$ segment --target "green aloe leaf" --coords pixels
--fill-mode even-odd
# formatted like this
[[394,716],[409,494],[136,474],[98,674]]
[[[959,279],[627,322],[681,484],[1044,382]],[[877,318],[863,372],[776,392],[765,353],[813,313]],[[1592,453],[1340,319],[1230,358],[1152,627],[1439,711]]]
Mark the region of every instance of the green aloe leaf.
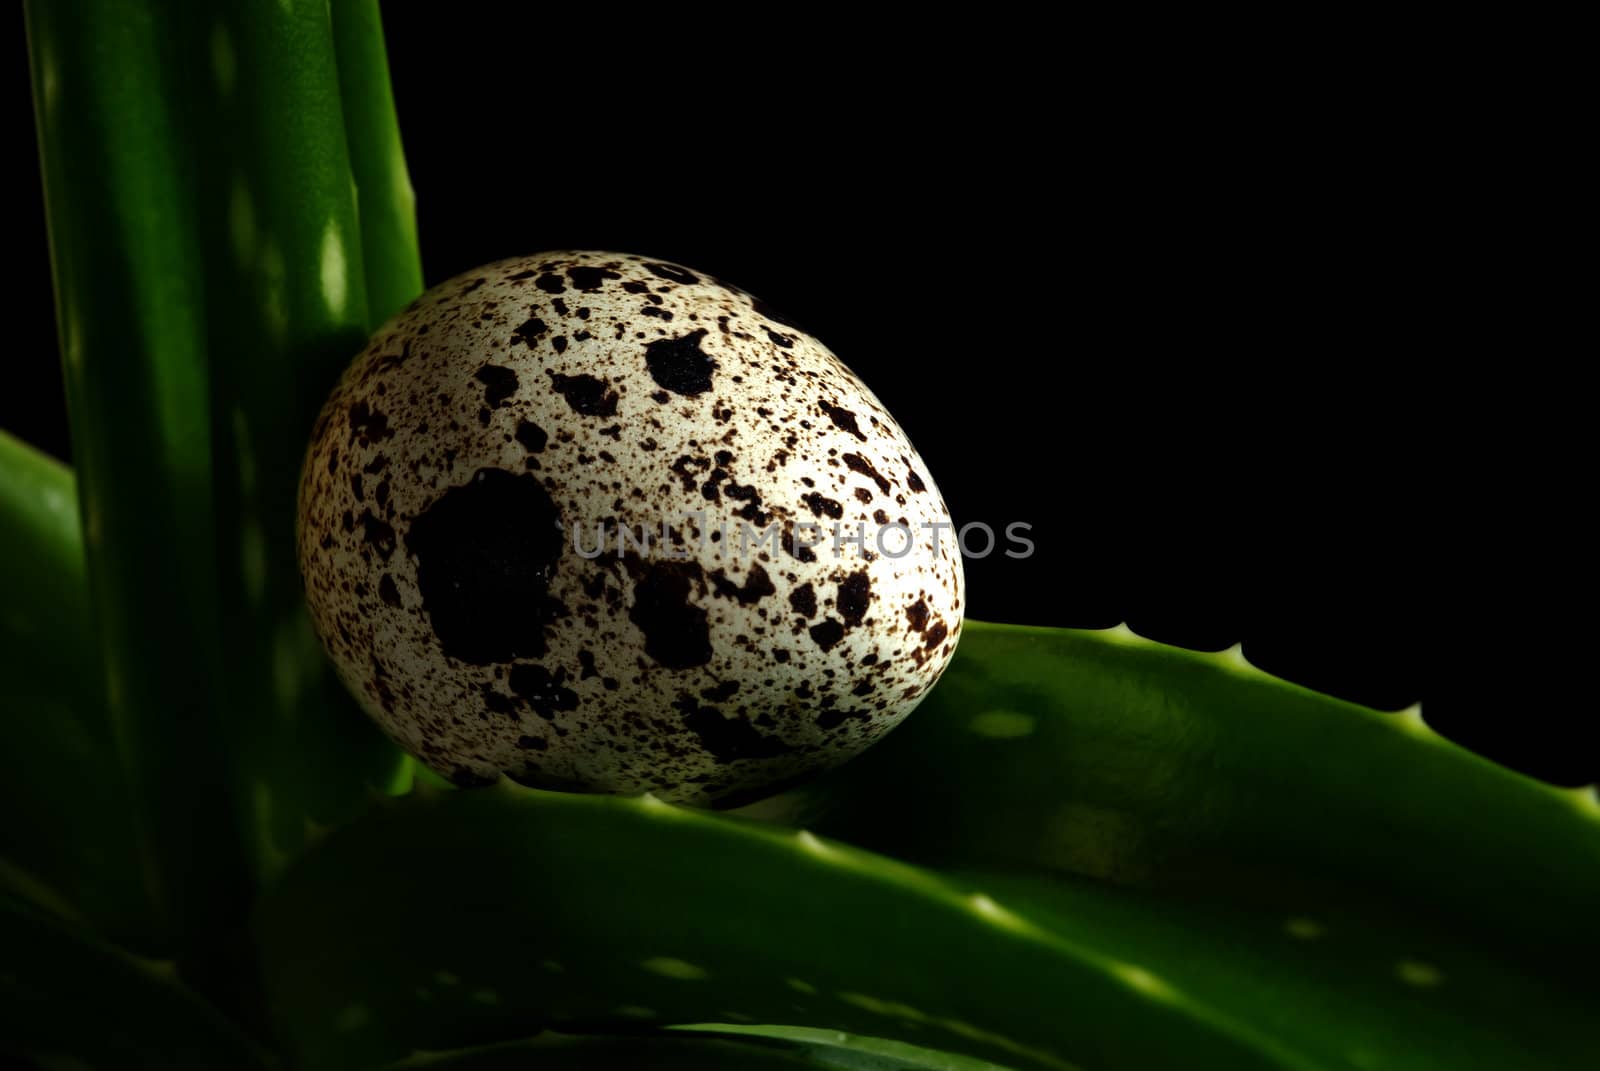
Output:
[[349,154],[357,188],[369,324],[376,327],[417,297],[423,286],[415,212],[415,199],[402,149],[398,121],[391,87],[378,0],[343,0],[330,6]]
[[1236,649],[1209,655],[1140,639],[1124,628],[1099,631],[1054,630],[968,621],[956,658],[931,696],[904,725],[863,756],[815,784],[751,810],[798,820],[820,833],[909,860],[944,867],[997,867],[1067,872],[1254,907],[1279,919],[1364,904],[1448,916],[1482,941],[1504,943],[1518,954],[1552,962],[1569,957],[1576,934],[1594,952],[1600,933],[1582,924],[1600,901],[1600,801],[1593,790],[1554,789],[1490,762],[1438,737],[1416,711],[1382,713],[1288,684],[1249,665]]
[[0,782],[0,811],[9,817],[0,828],[0,883],[29,890],[35,901],[60,904],[63,913],[86,916],[105,932],[136,945],[154,929],[143,887],[125,783],[118,763],[87,613],[88,594],[74,480],[68,468],[0,431],[0,592],[0,722],[17,758]]
[[657,1034],[626,1036],[589,1036],[546,1034],[529,1040],[443,1053],[424,1053],[388,1066],[388,1071],[564,1071],[588,1071],[595,1068],[646,1068],[656,1071],[790,1071],[829,1069],[837,1071],[1007,1071],[1000,1065],[898,1043],[822,1030],[727,1026],[702,1034]]
[[[91,595],[111,717],[130,788],[147,885],[169,944],[209,949],[215,933],[239,922],[252,882],[269,877],[320,828],[359,813],[373,789],[399,790],[409,783],[409,762],[372,726],[334,678],[303,608],[293,538],[297,477],[311,425],[324,396],[373,326],[368,291],[388,309],[420,288],[415,232],[374,4],[340,4],[337,23],[330,6],[257,0],[182,5],[88,1],[26,4],[63,351],[85,523]],[[369,246],[382,256],[369,274],[363,258]]]
[[[197,235],[210,283],[206,313],[217,504],[220,622],[234,783],[250,862],[257,875],[269,879],[317,830],[359,813],[370,791],[406,784],[408,762],[361,713],[332,673],[305,611],[293,540],[299,472],[314,419],[328,391],[370,332],[369,284],[380,288],[387,304],[420,287],[414,223],[394,197],[404,176],[386,78],[381,29],[369,4],[283,4],[270,0],[205,3],[189,23],[187,54],[209,60],[195,66],[191,140],[209,148],[200,166]],[[383,257],[370,274],[364,264],[368,246]],[[354,68],[342,78],[339,60]]]
[[0,891],[0,947],[6,951],[0,963],[0,1056],[36,1061],[40,1066],[70,1068],[114,1068],[125,1071],[248,1071],[268,1066],[253,1045],[206,1003],[178,983],[172,964],[137,959]]
[[1408,1071],[1494,1071],[1507,1068],[1558,1071],[1585,1066],[1596,1052],[1593,1009],[1600,1006],[1600,985],[1592,976],[1593,957],[1580,951],[1593,922],[1574,917],[1574,947],[1566,959],[1549,963],[1518,955],[1426,914],[1359,903],[1325,904],[1306,916],[1268,913],[1253,904],[1207,902],[1067,877],[1049,878],[974,872],[954,876],[1031,923],[1076,944],[1113,946],[1116,955],[1136,966],[1153,999],[1202,1005],[1221,1015],[1246,1021],[1296,1055],[1299,1066],[1334,1069],[1404,1068]]
[[93,647],[105,684],[107,709],[128,783],[148,899],[159,922],[146,947],[199,950],[242,901],[245,879],[234,828],[215,677],[217,614],[205,306],[206,267],[193,217],[196,162],[181,76],[186,66],[173,26],[185,18],[161,5],[107,0],[61,3],[31,0],[25,4],[42,171],[95,634]]
[[1306,1066],[1253,1028],[1198,1004],[1153,1000],[1141,975],[1105,950],[1118,935],[1104,934],[1094,946],[1068,943],[921,869],[811,836],[644,800],[543,793],[504,784],[492,789],[425,795],[396,802],[334,834],[296,863],[266,900],[257,922],[267,990],[285,1035],[308,1068],[346,1068],[427,1050],[513,1039],[547,1027],[584,1034],[703,1022],[763,1022],[846,1030],[964,1054],[1018,1068],[1191,1066],[1238,1069]]

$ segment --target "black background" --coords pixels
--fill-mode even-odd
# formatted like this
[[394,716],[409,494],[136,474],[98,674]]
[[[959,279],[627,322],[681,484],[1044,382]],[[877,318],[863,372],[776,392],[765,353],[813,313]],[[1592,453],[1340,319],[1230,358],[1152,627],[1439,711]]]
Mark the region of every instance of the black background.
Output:
[[[1600,762],[1579,744],[1581,711],[1557,681],[1506,689],[1486,668],[1522,657],[1510,640],[1523,623],[1495,616],[1471,557],[1462,564],[1470,463],[1493,428],[1446,428],[1450,370],[1465,339],[1441,293],[1460,269],[1462,236],[1447,225],[1460,191],[1439,182],[1440,114],[1422,123],[1396,98],[1356,99],[1347,83],[1290,85],[1205,71],[1163,78],[1115,63],[1068,71],[1063,57],[976,50],[957,33],[934,49],[893,42],[790,44],[738,27],[743,48],[599,38],[534,17],[442,18],[426,4],[386,9],[393,78],[418,204],[428,283],[500,257],[556,248],[613,248],[680,262],[751,290],[822,339],[869,383],[922,451],[958,522],[1031,523],[1036,555],[968,562],[969,612],[979,618],[1068,626],[1129,625],[1154,639],[1211,650],[1242,640],[1252,662],[1295,681],[1387,709],[1420,700],[1436,728],[1500,760],[1569,785],[1600,780]],[[0,425],[66,455],[37,174],[22,166],[14,255],[18,270],[8,366],[38,369],[38,390],[0,390]],[[25,65],[12,63],[6,118],[24,163],[33,148]],[[19,24],[11,53],[26,56]]]

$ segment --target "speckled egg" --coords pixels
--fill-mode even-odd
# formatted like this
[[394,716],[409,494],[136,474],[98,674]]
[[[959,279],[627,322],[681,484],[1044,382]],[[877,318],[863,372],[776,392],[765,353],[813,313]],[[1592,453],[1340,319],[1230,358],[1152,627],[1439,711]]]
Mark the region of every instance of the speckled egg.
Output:
[[668,800],[729,805],[847,760],[912,711],[949,662],[960,632],[963,580],[959,551],[939,489],[902,431],[868,388],[823,345],[743,290],[675,264],[605,252],[552,252],[494,263],[436,286],[379,330],[340,381],[318,419],[300,484],[299,555],[311,615],[344,681],[386,733],[432,769],[464,786],[506,776],[535,787],[621,793],[649,790]]

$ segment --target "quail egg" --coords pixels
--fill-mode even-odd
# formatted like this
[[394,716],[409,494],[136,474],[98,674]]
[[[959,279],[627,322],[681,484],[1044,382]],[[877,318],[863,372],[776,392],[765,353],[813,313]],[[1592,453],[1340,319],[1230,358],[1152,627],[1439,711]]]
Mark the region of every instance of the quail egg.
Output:
[[951,659],[960,633],[963,579],[959,550],[940,491],[905,434],[869,389],[820,342],[743,290],[677,264],[609,252],[550,252],[488,264],[432,288],[378,331],[344,374],[318,418],[301,477],[297,542],[310,615],[344,682],[391,738],[437,773],[469,786],[505,776],[534,787],[615,793],[650,791],[667,800],[731,806],[841,762],[867,747],[911,713]]

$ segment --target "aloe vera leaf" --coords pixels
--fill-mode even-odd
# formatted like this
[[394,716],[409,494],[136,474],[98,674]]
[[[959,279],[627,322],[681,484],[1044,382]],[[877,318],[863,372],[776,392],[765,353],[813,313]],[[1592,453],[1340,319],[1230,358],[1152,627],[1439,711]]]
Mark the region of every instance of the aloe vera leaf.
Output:
[[955,879],[1064,940],[1092,943],[1114,934],[1119,954],[1141,965],[1154,986],[1202,1000],[1225,1014],[1242,1017],[1314,1066],[1333,1068],[1404,1068],[1408,1071],[1498,1071],[1505,1068],[1558,1071],[1587,1065],[1597,1051],[1593,1010],[1600,1005],[1600,984],[1592,976],[1592,956],[1563,970],[1509,961],[1497,948],[1427,916],[1393,910],[1374,912],[1369,905],[1329,905],[1312,916],[1267,915],[1252,907],[1205,903],[1078,878],[980,873],[956,874]]
[[1000,1065],[875,1039],[867,1039],[832,1031],[753,1027],[717,1028],[721,1034],[656,1034],[629,1036],[589,1036],[545,1034],[529,1040],[443,1053],[423,1053],[390,1065],[386,1071],[503,1071],[514,1069],[587,1071],[596,1067],[643,1068],[660,1071],[789,1071],[828,1069],[855,1071],[1007,1071]]
[[945,866],[1042,868],[1253,904],[1280,917],[1314,913],[1325,905],[1406,903],[1428,915],[1450,914],[1479,940],[1504,942],[1523,958],[1562,961],[1578,932],[1596,933],[1581,924],[1600,900],[1600,808],[1593,790],[1558,790],[1484,760],[1432,733],[1414,710],[1392,715],[1343,702],[1273,678],[1249,665],[1237,651],[1200,654],[1147,641],[1122,628],[1100,631],[1058,630],[972,622],[938,688],[908,721],[869,752],[815,784],[753,809],[753,813],[792,814],[818,832],[916,862]]
[[37,1061],[43,1066],[114,1068],[129,1071],[216,1071],[221,1068],[249,1071],[267,1066],[261,1054],[221,1015],[178,982],[172,964],[139,959],[103,943],[99,939],[0,893],[0,946],[6,953],[0,964],[0,1055]]
[[67,904],[65,913],[85,915],[103,932],[135,945],[149,939],[155,926],[138,879],[140,868],[122,769],[118,763],[88,617],[88,593],[74,479],[68,468],[0,431],[0,663],[0,717],[15,760],[0,784],[0,812],[12,817],[0,826],[0,868],[42,892],[34,898]]
[[[207,318],[216,496],[222,666],[229,688],[227,721],[241,833],[254,874],[266,881],[319,829],[359,813],[371,791],[404,782],[409,763],[362,714],[333,675],[306,613],[293,541],[299,473],[314,418],[332,384],[364,342],[370,328],[356,182],[346,136],[366,135],[346,127],[329,5],[214,1],[202,4],[187,21],[187,52],[201,62],[194,63],[193,139],[209,148],[198,170],[198,241],[209,275]],[[381,37],[365,43],[360,25],[346,33],[349,48],[369,65],[382,54]]]
[[97,655],[140,846],[141,883],[161,933],[148,946],[197,948],[243,900],[243,863],[235,854],[229,787],[215,711],[215,597],[203,258],[192,221],[192,142],[183,112],[182,57],[169,27],[179,17],[155,4],[89,0],[67,4],[30,0],[24,4],[70,422],[72,427]]
[[330,6],[348,148],[357,189],[369,325],[374,328],[402,309],[423,290],[415,210],[415,198],[405,161],[389,74],[378,0],[343,0]]
[[309,1069],[360,1066],[412,1052],[507,1040],[549,1027],[575,1033],[615,1033],[644,1026],[745,1020],[837,1029],[957,1052],[1020,1069],[1086,1067],[1307,1068],[1242,1022],[1228,1020],[1195,1003],[1152,1000],[1132,966],[1097,949],[1072,945],[962,893],[927,871],[812,836],[670,806],[656,801],[547,793],[503,784],[491,789],[423,794],[391,803],[329,837],[297,862],[265,899],[257,921],[265,985],[284,1037]]

